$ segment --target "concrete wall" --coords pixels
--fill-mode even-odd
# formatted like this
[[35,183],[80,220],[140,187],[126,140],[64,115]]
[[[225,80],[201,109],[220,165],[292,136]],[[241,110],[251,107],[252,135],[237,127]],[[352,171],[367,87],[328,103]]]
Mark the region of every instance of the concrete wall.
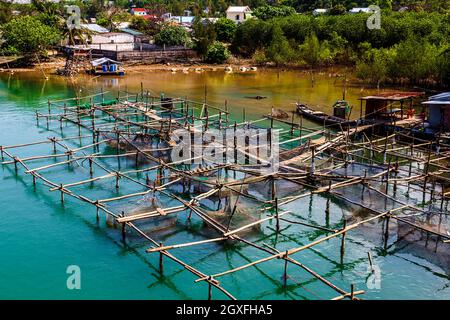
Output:
[[93,49],[103,50],[114,51],[129,51],[134,50],[135,44],[133,43],[119,43],[115,44],[111,43],[102,43],[100,44],[90,44],[89,47]]
[[166,62],[173,61],[183,61],[196,59],[197,55],[195,51],[190,49],[181,49],[176,48],[172,49],[145,51],[133,50],[129,51],[99,50],[93,50],[93,54],[106,57],[115,60],[125,62],[152,63]]

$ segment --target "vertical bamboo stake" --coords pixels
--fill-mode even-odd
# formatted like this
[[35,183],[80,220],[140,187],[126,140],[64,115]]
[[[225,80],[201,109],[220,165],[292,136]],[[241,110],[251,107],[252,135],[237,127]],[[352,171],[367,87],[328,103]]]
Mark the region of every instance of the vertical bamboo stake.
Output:
[[[345,252],[345,241],[346,233],[345,231],[342,235],[341,242],[341,265],[343,262],[343,260]],[[347,228],[346,227],[346,223],[347,224],[345,217],[344,216],[344,220],[343,229]]]
[[93,176],[93,161],[91,157],[89,157],[88,159],[89,165],[89,169],[91,179]]
[[[122,236],[122,240],[125,241],[126,235],[126,223],[122,223],[122,231],[121,229]],[[121,216],[124,217],[125,217],[124,211],[123,210]]]
[[294,132],[294,123],[295,111],[292,111],[291,126],[290,131],[290,135],[292,136]]
[[284,282],[284,287],[288,286],[287,285],[287,280],[288,276],[287,274],[288,262],[287,257],[288,259],[288,250],[286,250],[285,257],[284,270],[284,274],[283,278]]
[[390,213],[386,215],[386,220],[385,231],[384,248],[386,251],[389,235],[389,225],[390,217]]
[[[159,270],[162,275],[163,271],[163,254],[161,250],[159,253],[160,254],[159,257]],[[159,243],[160,247],[163,247],[163,243],[161,242]]]
[[208,300],[211,301],[212,299],[212,286],[210,282],[212,279],[211,275],[210,277],[209,275],[208,280],[211,280],[208,283]]
[[228,126],[229,119],[228,106],[227,101],[226,99],[224,103],[225,113],[226,111],[225,116],[225,121]]
[[370,251],[368,253],[369,264],[372,272],[374,271],[373,267],[373,263],[372,258]]
[[310,174],[312,177],[315,173],[315,146],[311,146],[311,159]]
[[120,175],[117,171],[116,173],[116,184],[115,185],[116,189],[119,189],[119,183]]
[[64,204],[64,195],[63,188],[63,184],[60,184],[61,196],[61,203]]

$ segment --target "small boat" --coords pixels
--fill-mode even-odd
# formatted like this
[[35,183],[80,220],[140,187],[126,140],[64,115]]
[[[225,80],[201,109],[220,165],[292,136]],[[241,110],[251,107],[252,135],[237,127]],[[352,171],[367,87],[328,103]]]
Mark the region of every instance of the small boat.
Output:
[[[352,126],[356,126],[357,122],[355,119],[350,121],[342,117],[334,115],[329,115],[321,111],[315,111],[305,104],[297,103],[296,108],[297,113],[310,120],[321,124],[326,123],[324,124],[328,126],[335,125],[339,125],[339,124],[343,127]],[[348,103],[342,100],[338,101],[333,105],[334,113],[342,114],[342,109],[348,108]],[[345,110],[343,114],[345,117]]]
[[91,61],[92,68],[86,72],[90,73],[88,74],[99,75],[109,75],[124,76],[125,72],[123,68],[119,66],[120,62],[115,61],[111,59],[104,57]]
[[246,96],[245,98],[249,99],[253,99],[260,100],[265,99],[268,97],[264,96],[257,95],[255,96]]

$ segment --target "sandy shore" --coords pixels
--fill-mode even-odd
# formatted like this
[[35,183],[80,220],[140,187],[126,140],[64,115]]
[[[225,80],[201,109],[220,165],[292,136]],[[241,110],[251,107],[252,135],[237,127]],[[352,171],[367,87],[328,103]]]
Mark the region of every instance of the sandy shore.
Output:
[[[210,71],[223,70],[228,67],[230,67],[234,70],[238,70],[242,67],[256,67],[250,60],[241,60],[237,62],[222,64],[211,64],[196,62],[177,63],[154,64],[134,64],[124,63],[123,66],[127,72],[154,71]],[[0,68],[0,72],[27,72],[43,70],[47,73],[55,73],[57,69],[65,67],[65,58],[61,57],[54,57],[46,61],[27,67],[12,67],[8,68],[4,66]]]

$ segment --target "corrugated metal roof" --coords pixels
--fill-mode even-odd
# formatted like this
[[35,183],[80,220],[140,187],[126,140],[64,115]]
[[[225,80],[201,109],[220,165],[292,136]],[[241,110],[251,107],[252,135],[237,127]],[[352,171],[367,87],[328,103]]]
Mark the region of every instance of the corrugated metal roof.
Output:
[[437,95],[431,96],[430,95],[429,100],[449,101],[450,101],[450,92],[445,92]]
[[122,31],[122,32],[136,36],[140,36],[144,34],[143,33],[139,31],[133,29],[127,28],[123,28],[119,30]]
[[109,31],[109,30],[97,24],[92,24],[92,23],[90,24],[81,24],[81,27],[89,30],[93,32],[100,33],[108,33]]
[[431,101],[426,101],[421,103],[424,105],[445,105],[450,106],[450,99],[449,101],[433,100]]

